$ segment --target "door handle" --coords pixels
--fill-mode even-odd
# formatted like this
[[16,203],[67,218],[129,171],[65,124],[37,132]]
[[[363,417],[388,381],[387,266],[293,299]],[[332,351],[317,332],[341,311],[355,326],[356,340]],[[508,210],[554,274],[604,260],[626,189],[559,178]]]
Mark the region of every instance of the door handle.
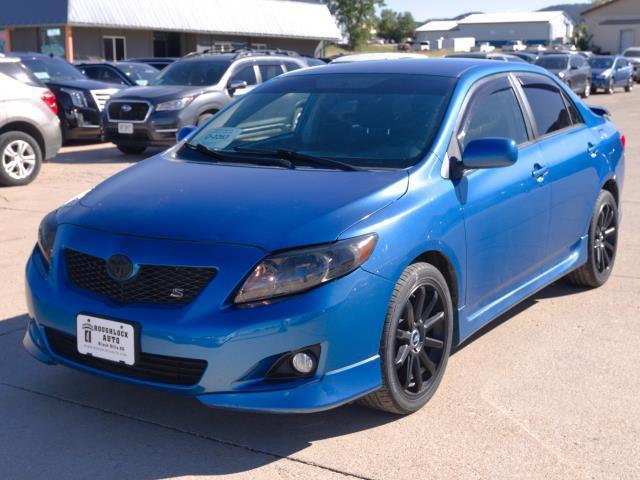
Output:
[[598,149],[596,145],[589,141],[587,150],[591,158],[596,158],[598,154]]
[[549,170],[549,168],[543,165],[538,164],[534,164],[534,169],[532,173],[533,177],[539,182],[543,182],[544,181],[544,177],[548,174]]

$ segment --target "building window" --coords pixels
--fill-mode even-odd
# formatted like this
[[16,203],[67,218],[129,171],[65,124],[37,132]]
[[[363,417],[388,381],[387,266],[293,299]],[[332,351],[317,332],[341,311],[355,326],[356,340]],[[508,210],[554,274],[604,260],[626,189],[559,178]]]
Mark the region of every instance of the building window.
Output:
[[104,57],[106,61],[120,61],[126,59],[126,41],[125,37],[107,36],[103,37],[104,53]]
[[53,27],[49,28],[38,28],[39,52],[60,57],[65,57],[65,48],[64,31],[62,27]]

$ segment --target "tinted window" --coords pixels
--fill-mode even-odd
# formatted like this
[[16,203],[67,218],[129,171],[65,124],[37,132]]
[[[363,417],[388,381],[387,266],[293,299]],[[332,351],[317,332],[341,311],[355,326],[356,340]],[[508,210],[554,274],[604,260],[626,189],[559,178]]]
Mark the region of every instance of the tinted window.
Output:
[[570,61],[570,65],[575,68],[579,68],[583,66],[584,62],[584,61],[581,56],[575,55],[573,56],[572,56]]
[[19,62],[2,62],[0,65],[0,72],[8,76],[25,84],[33,86],[43,86],[42,84],[32,72]]
[[230,80],[235,81],[246,81],[247,85],[257,85],[257,80],[254,69],[254,65],[247,65],[249,66],[242,67],[234,73]]
[[21,58],[23,64],[30,69],[37,78],[45,82],[50,79],[55,80],[84,79],[86,78],[80,71],[66,61],[56,57],[35,57],[25,56]]
[[582,116],[575,105],[572,100],[567,97],[563,92],[562,94],[563,98],[568,109],[570,114],[571,118],[573,124],[577,124],[584,123]]
[[[456,80],[446,77],[415,75],[342,73],[338,74],[296,75],[278,77],[247,94],[216,116],[189,141],[233,153],[236,146],[249,146],[254,149],[276,150],[281,149],[297,151],[305,154],[337,159],[357,166],[389,168],[406,168],[422,159],[439,128]],[[221,145],[215,131],[224,128],[229,140]]]
[[473,97],[458,136],[463,150],[470,141],[490,137],[504,137],[512,139],[518,144],[525,143],[528,139],[526,127],[523,115],[514,92],[506,78],[493,82],[481,88]]
[[551,81],[542,76],[532,75],[520,75],[519,77],[523,85],[524,91],[533,112],[534,117],[539,135],[544,135],[571,126],[571,116],[566,106],[559,88]]
[[626,51],[625,50],[624,56],[628,58],[640,58],[640,49],[630,49]]
[[223,60],[212,60],[208,59],[203,61],[199,60],[185,60],[177,61],[168,66],[154,79],[149,83],[152,85],[176,85],[205,86],[214,85],[218,83],[223,75],[229,67],[229,61]]
[[288,71],[293,71],[301,68],[297,63],[293,62],[284,62],[285,67],[287,70]]
[[259,65],[259,67],[262,79],[263,82],[275,77],[283,73],[284,72],[282,66],[278,64],[277,65],[273,64],[267,65]]
[[613,65],[613,59],[609,57],[593,57],[593,58],[589,60],[591,67],[598,69],[607,69],[612,67]]
[[564,56],[556,55],[549,55],[539,58],[536,62],[536,64],[544,68],[548,69],[563,70],[567,68],[568,64],[568,57]]

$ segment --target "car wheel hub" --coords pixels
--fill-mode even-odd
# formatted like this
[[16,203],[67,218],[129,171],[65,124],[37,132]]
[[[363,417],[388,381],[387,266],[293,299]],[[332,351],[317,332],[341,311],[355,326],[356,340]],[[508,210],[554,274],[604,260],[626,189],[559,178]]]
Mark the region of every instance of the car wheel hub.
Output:
[[25,140],[16,140],[9,143],[5,148],[2,154],[2,166],[5,172],[12,178],[17,180],[21,180],[30,176],[34,169],[36,164],[36,157],[33,148]]

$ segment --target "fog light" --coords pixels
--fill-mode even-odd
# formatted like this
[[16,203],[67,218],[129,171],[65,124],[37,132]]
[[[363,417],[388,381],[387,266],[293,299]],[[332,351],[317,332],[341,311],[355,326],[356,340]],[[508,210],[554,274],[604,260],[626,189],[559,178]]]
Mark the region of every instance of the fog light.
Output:
[[304,352],[299,352],[294,355],[292,359],[292,365],[295,370],[300,373],[304,374],[308,374],[312,372],[315,368],[316,360],[311,354]]

